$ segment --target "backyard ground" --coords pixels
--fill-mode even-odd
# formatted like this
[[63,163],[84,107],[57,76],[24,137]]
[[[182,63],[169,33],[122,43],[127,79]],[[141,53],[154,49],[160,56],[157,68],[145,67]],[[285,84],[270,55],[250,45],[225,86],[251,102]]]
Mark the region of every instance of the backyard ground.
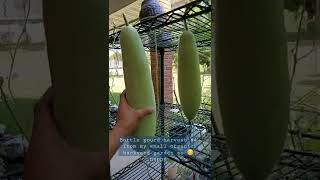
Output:
[[[33,115],[33,106],[36,101],[35,99],[27,99],[19,98],[21,99],[16,99],[16,104],[10,103],[10,107],[11,107],[15,115],[17,120],[20,122],[26,133],[29,137],[31,135]],[[6,132],[10,134],[20,134],[20,132],[16,122],[14,120],[6,106],[3,102],[0,102],[0,124],[2,124],[6,125]]]

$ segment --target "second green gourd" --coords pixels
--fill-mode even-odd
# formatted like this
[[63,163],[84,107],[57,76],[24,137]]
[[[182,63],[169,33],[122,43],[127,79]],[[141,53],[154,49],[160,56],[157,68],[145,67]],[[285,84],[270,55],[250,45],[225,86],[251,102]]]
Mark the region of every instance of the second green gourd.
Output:
[[200,76],[199,57],[195,38],[193,34],[190,30],[186,30],[180,37],[178,49],[178,88],[180,100],[183,112],[187,118],[187,119],[191,120],[195,118],[198,112],[200,106],[201,100],[201,89]]

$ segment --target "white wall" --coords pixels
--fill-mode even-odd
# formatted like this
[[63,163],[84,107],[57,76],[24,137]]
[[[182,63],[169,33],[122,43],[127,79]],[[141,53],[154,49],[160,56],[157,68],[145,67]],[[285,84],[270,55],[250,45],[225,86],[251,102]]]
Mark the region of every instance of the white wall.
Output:
[[[12,89],[15,97],[30,98],[36,98],[40,97],[50,84],[50,76],[47,55],[45,47],[41,47],[36,50],[30,50],[22,49],[18,50],[14,66],[13,73],[18,76],[12,79]],[[0,46],[9,43],[15,43],[23,29],[23,25],[28,8],[27,0],[0,0]],[[27,24],[26,29],[27,35],[21,40],[25,40],[27,36],[29,40],[28,48],[32,47],[37,43],[45,43],[45,35],[42,20],[42,0],[31,0],[31,3],[29,19],[30,20]],[[9,50],[5,49],[0,51],[0,75],[6,78],[6,83],[9,72],[11,60]],[[7,90],[7,84],[3,84],[6,90]]]
[[[13,73],[18,75],[12,79],[11,85],[14,96],[19,98],[39,98],[51,84],[48,61],[47,58],[47,54],[45,50],[29,51],[31,50],[19,50],[16,58]],[[9,72],[11,60],[10,55],[8,51],[0,51],[0,75],[6,77],[6,83]],[[5,89],[7,89],[7,84],[4,84]]]
[[[312,77],[311,75],[315,75],[320,74],[320,60],[319,62],[320,54],[320,46],[318,45],[312,53],[306,58],[300,61],[297,65],[295,76],[293,84],[293,89],[294,91],[293,98],[302,96],[313,88],[316,87],[320,88],[320,76],[316,77]],[[299,57],[303,56],[312,50],[313,46],[313,45],[312,41],[302,41],[299,50],[298,58]],[[289,63],[290,73],[292,70],[293,60],[293,56],[290,50],[294,48],[295,47],[295,43],[289,43],[288,47]]]
[[[23,29],[23,25],[26,15],[28,11],[28,5],[26,0],[0,0],[0,44],[7,43],[8,39],[10,44],[16,42],[19,35]],[[26,28],[27,35],[32,43],[37,43],[45,41],[44,30],[42,22],[42,0],[31,0],[30,8],[29,21]],[[26,40],[25,36],[22,40]]]

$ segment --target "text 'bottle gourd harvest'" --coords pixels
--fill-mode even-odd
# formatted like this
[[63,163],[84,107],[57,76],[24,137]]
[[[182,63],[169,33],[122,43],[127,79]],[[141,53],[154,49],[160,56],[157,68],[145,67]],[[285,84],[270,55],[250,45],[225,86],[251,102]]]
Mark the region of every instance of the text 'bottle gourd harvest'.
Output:
[[246,180],[263,180],[270,174],[274,166],[278,161],[284,145],[289,119],[289,101],[290,97],[289,78],[287,56],[287,46],[285,38],[283,11],[283,0],[264,0],[260,1],[252,0],[243,1],[233,0],[216,0],[216,67],[219,102],[225,135],[227,139],[228,146],[238,168],[241,172]]
[[59,129],[68,143],[85,151],[105,151],[107,148],[107,138],[108,134],[107,123],[107,72],[107,61],[108,55],[106,47],[107,47],[106,29],[107,23],[107,1],[94,0],[86,1],[71,0],[65,1],[59,1],[45,0],[43,3],[43,12],[45,31],[47,40],[48,56],[54,93],[54,107],[56,119]]

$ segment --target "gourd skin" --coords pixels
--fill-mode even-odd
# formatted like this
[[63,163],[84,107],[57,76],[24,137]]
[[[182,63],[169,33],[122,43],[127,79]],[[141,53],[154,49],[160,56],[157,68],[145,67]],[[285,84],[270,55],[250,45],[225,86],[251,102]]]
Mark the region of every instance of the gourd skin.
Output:
[[107,2],[98,0],[84,1],[69,0],[64,2],[58,1],[45,0],[43,3],[43,14],[47,45],[48,56],[54,93],[54,104],[55,116],[59,130],[69,144],[83,151],[97,152],[98,151],[106,151],[108,142],[107,117],[107,90],[106,86],[107,78],[107,63],[108,53],[106,49],[107,45],[107,40],[106,36],[107,32],[106,25],[107,24],[106,15]]
[[[120,42],[122,54],[124,75],[126,90],[126,97],[128,101],[129,105],[136,109],[150,107],[155,109],[155,98],[150,69],[145,51],[139,35],[137,31],[130,25],[123,28],[120,35]],[[156,129],[156,112],[146,116],[140,123],[134,135],[137,136],[154,136]]]
[[258,1],[254,0],[242,1],[231,0],[227,1],[223,0],[217,0],[216,7],[216,71],[219,101],[224,130],[225,135],[227,139],[227,144],[238,168],[246,180],[263,180],[267,177],[278,160],[283,149],[289,120],[289,102],[290,98],[289,77],[287,59],[287,45],[285,39],[283,12],[283,0],[272,0]]
[[195,118],[198,112],[200,106],[201,100],[201,90],[200,73],[199,60],[198,51],[196,46],[196,42],[194,36],[192,32],[186,29],[180,37],[178,49],[178,86],[180,101],[182,108],[183,112],[187,118],[187,119],[191,120]]

